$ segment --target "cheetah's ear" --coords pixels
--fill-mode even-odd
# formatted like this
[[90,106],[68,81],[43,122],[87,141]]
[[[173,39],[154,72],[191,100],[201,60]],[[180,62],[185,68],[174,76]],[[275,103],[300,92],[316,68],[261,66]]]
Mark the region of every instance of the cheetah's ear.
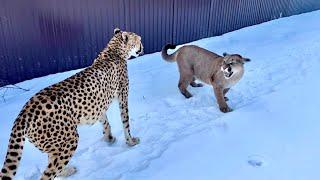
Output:
[[122,32],[122,37],[125,43],[127,43],[129,38],[129,34],[126,32]]
[[118,28],[115,28],[114,30],[114,34],[116,34],[122,31]]

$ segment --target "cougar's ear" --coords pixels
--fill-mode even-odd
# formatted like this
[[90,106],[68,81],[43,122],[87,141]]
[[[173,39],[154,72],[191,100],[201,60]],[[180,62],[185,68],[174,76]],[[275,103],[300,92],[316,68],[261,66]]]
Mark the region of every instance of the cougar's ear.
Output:
[[222,57],[225,64],[230,58],[230,56],[228,54],[224,53],[223,52],[223,57]]
[[122,37],[125,43],[127,43],[129,38],[129,34],[126,32],[122,32]]
[[250,62],[252,60],[248,58],[243,58],[244,62]]
[[114,30],[114,34],[120,33],[122,31],[118,28],[115,28]]
[[224,51],[223,56],[228,56],[229,54],[225,52]]

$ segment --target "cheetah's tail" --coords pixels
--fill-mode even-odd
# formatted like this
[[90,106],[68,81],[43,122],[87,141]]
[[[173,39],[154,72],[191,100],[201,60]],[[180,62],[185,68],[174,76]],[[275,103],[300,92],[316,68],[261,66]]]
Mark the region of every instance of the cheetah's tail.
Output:
[[25,120],[22,119],[18,117],[14,124],[10,137],[8,148],[3,167],[0,173],[0,180],[8,180],[13,179],[16,173],[17,169],[18,166],[21,159],[24,144],[25,140],[25,128],[26,130],[25,124]]

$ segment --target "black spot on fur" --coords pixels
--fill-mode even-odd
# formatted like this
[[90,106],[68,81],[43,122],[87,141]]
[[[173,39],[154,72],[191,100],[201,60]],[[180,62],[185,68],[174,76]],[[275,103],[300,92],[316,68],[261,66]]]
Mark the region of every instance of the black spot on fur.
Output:
[[10,155],[13,156],[18,156],[18,153],[16,152],[10,152]]
[[56,98],[55,96],[51,96],[50,98],[53,102],[54,100],[55,102]]
[[4,177],[3,175],[2,180],[12,180],[12,178],[5,176]]
[[44,175],[48,176],[49,177],[50,177],[52,173],[45,172]]
[[56,158],[53,163],[55,166],[57,164],[57,160],[59,159]]
[[16,165],[12,165],[7,167],[11,170],[14,170],[18,167]]
[[3,168],[1,171],[3,173],[7,173],[7,170]]
[[47,104],[46,107],[47,109],[51,109],[53,107],[49,104]]
[[18,144],[14,145],[13,149],[14,148],[15,149],[19,149],[20,147]]

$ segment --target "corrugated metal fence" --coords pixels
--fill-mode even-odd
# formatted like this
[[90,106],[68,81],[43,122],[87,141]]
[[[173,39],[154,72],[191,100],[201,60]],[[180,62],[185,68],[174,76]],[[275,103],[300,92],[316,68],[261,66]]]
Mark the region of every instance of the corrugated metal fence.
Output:
[[90,65],[96,56],[109,40],[115,27],[136,32],[142,36],[146,53],[159,51],[165,43],[179,44],[206,37],[220,35],[224,33],[277,18],[320,9],[320,0],[314,0],[89,0],[30,0],[26,1],[18,0],[0,0],[0,86],[17,82],[53,73],[84,67]]

